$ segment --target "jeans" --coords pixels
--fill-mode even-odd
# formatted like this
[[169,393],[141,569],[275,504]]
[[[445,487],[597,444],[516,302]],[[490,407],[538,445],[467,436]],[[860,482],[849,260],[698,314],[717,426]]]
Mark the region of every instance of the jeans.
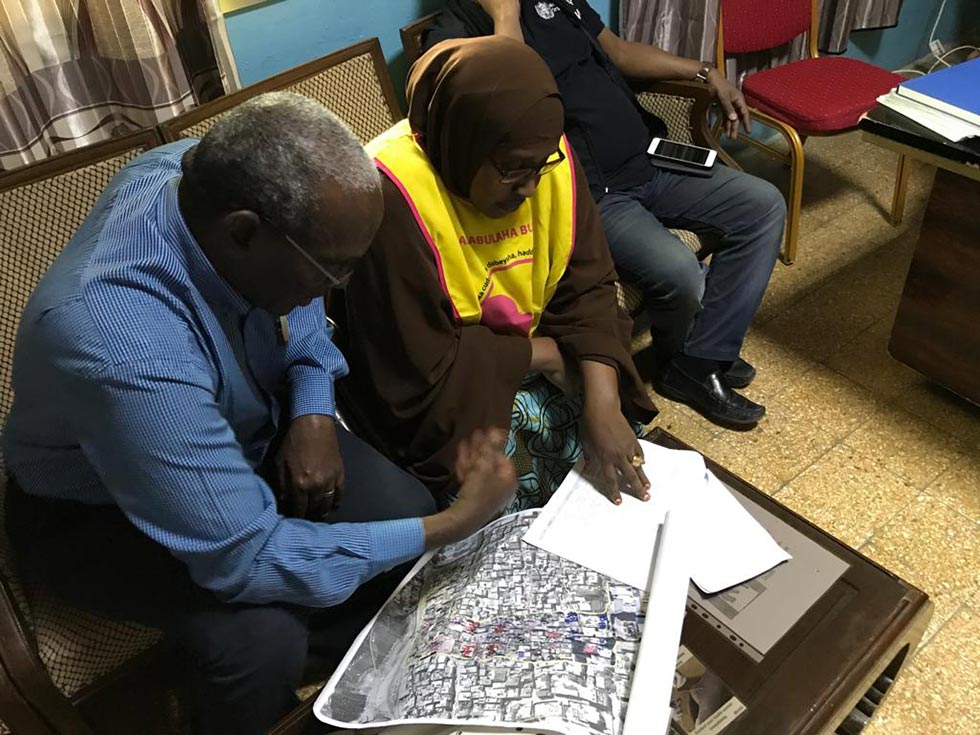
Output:
[[[409,570],[408,564],[366,582],[342,605],[318,610],[285,604],[228,604],[193,583],[185,566],[141,532],[114,506],[100,506],[28,496],[12,482],[6,496],[6,526],[21,573],[70,604],[110,618],[136,622],[159,628],[184,652],[191,665],[199,732],[208,735],[260,735],[297,705],[295,691],[311,658],[337,661]],[[425,487],[356,437],[338,428],[338,440],[345,467],[345,492],[341,509],[331,516],[331,522],[357,522],[426,516],[436,511],[434,501]]]
[[[780,249],[786,212],[785,200],[774,186],[763,180],[717,163],[708,178],[653,168],[649,181],[626,191],[610,192],[597,202],[609,246],[620,277],[640,288],[651,317],[655,350],[663,357],[682,352],[688,356],[728,362],[737,359],[745,334],[760,304]],[[667,228],[690,230],[713,242],[710,266],[704,263]]]

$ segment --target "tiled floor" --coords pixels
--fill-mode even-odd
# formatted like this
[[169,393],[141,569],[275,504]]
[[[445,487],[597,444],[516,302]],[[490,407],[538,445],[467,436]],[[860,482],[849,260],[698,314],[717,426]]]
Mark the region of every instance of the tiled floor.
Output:
[[[868,556],[928,592],[936,610],[923,643],[863,735],[974,735],[980,731],[980,568],[980,410],[936,386],[887,355],[887,341],[932,181],[932,169],[915,165],[904,224],[893,228],[884,217],[891,198],[895,157],[853,135],[808,140],[803,222],[798,261],[791,268],[780,264],[742,354],[760,370],[747,395],[768,405],[768,415],[754,431],[740,433],[716,428],[685,407],[657,398],[662,413],[656,422]],[[751,151],[739,155],[747,169],[777,180],[786,174]]]

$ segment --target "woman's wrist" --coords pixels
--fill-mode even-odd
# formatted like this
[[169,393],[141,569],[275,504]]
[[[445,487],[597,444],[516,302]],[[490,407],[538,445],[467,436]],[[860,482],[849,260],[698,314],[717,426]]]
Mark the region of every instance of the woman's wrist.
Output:
[[530,370],[536,372],[552,372],[556,370],[560,367],[561,355],[560,351],[555,340],[549,337],[536,337],[531,339],[531,355]]
[[583,411],[588,412],[599,410],[607,410],[612,407],[619,411],[619,398],[618,371],[611,366],[591,360],[583,360],[580,365],[583,390]]

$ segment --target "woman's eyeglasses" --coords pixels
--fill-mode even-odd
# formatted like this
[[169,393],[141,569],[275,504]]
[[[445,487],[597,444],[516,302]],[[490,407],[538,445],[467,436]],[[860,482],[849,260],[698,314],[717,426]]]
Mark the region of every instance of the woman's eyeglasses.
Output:
[[533,178],[540,177],[554,170],[565,160],[565,156],[561,150],[558,150],[546,161],[538,167],[509,170],[505,170],[492,161],[491,162],[500,175],[500,183],[509,185],[523,182]]

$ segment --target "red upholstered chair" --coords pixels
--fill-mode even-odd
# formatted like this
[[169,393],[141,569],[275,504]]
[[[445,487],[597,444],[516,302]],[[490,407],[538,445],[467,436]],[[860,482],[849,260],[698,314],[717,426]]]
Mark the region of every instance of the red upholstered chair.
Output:
[[[806,58],[751,74],[743,81],[742,91],[751,110],[752,118],[779,131],[788,142],[791,173],[785,246],[782,256],[785,263],[793,263],[797,251],[804,167],[803,141],[810,135],[831,135],[854,129],[860,117],[874,105],[876,98],[902,82],[905,78],[873,65],[846,57],[819,57],[816,48],[819,19],[818,0],[721,0],[721,12],[716,49],[718,69],[724,69],[726,56],[763,51],[785,45],[803,33],[808,33]],[[897,225],[903,217],[908,171],[906,159],[903,155],[899,160],[891,213],[891,221]],[[782,158],[786,155],[761,142],[747,138],[748,142]]]

